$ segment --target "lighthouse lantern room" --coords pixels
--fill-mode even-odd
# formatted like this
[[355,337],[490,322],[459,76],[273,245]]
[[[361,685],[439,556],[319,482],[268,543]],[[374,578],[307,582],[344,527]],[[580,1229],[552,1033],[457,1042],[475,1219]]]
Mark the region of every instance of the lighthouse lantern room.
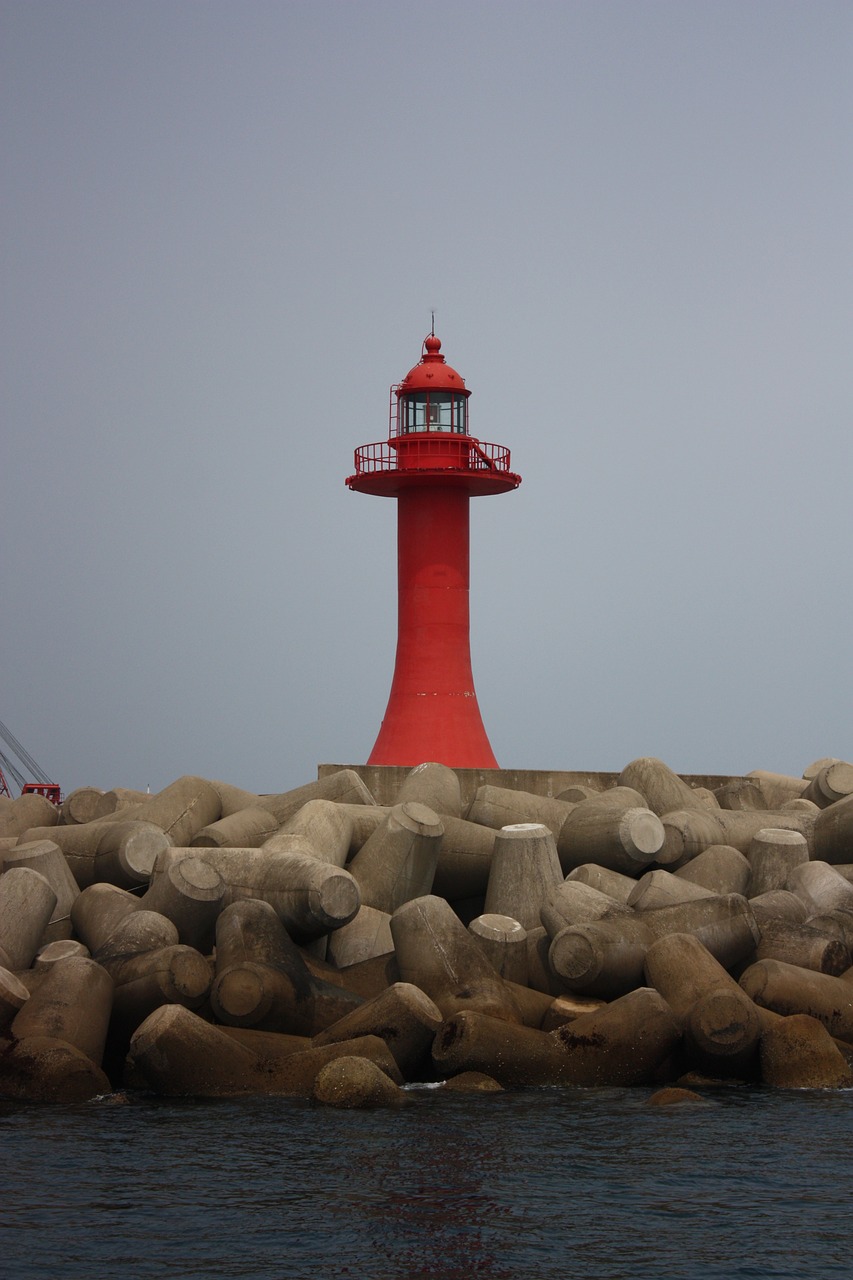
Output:
[[453,767],[496,768],[497,763],[485,732],[473,684],[469,630],[469,498],[517,489],[522,478],[511,470],[509,449],[475,439],[469,432],[468,400],[471,393],[441,353],[441,342],[432,331],[424,340],[421,359],[399,384],[391,387],[388,440],[355,449],[355,472],[346,479],[349,489],[398,499],[398,634],[395,666],[388,706],[368,764],[413,766],[431,760]]

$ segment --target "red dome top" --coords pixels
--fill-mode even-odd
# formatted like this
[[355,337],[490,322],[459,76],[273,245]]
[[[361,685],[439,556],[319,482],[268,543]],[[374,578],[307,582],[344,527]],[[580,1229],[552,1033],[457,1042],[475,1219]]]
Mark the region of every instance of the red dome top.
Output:
[[424,351],[420,362],[410,370],[397,389],[398,395],[420,390],[452,390],[467,396],[471,393],[466,389],[463,378],[450,366],[446,363],[444,356],[440,354],[441,341],[432,333],[425,338],[423,345]]

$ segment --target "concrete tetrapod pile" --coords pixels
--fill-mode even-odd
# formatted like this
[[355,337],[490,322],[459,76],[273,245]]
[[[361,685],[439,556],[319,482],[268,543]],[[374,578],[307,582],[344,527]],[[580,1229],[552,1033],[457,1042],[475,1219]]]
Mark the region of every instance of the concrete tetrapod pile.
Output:
[[0,1097],[77,1102],[122,1088],[196,1097],[265,1093],[305,1095],[331,1107],[401,1105],[406,1084],[443,1081],[452,1089],[490,1090],[540,1086],[665,1086],[744,1081],[779,1087],[850,1087],[853,1078],[853,765],[821,760],[798,779],[760,771],[708,791],[648,757],[631,762],[606,790],[581,785],[555,797],[485,783],[464,800],[458,774],[429,762],[409,771],[390,804],[377,804],[356,770],[341,768],[291,792],[260,796],[223,783],[185,775],[154,796],[84,788],[58,809],[35,795],[0,804]]

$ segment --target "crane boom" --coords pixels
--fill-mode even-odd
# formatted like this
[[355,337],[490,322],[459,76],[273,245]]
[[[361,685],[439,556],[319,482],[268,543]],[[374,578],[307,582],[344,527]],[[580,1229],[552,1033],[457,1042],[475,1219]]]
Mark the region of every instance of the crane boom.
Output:
[[0,737],[5,745],[24,766],[34,780],[29,783],[6,752],[0,750],[0,794],[11,796],[3,767],[18,785],[22,794],[31,793],[41,794],[56,804],[60,804],[62,799],[60,788],[47,774],[1,720],[0,723]]
[[32,775],[35,781],[43,783],[49,783],[53,782],[41,767],[4,724],[0,720],[0,736],[6,744],[14,753]]

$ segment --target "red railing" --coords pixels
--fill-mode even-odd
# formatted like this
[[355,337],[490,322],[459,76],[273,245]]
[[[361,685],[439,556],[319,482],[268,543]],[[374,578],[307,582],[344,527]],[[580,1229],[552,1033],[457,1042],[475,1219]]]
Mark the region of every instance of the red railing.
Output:
[[489,471],[503,473],[510,473],[510,450],[502,446],[459,435],[425,433],[403,437],[400,450],[386,441],[364,445],[355,450],[355,474],[360,475],[380,472],[435,469],[440,470]]

